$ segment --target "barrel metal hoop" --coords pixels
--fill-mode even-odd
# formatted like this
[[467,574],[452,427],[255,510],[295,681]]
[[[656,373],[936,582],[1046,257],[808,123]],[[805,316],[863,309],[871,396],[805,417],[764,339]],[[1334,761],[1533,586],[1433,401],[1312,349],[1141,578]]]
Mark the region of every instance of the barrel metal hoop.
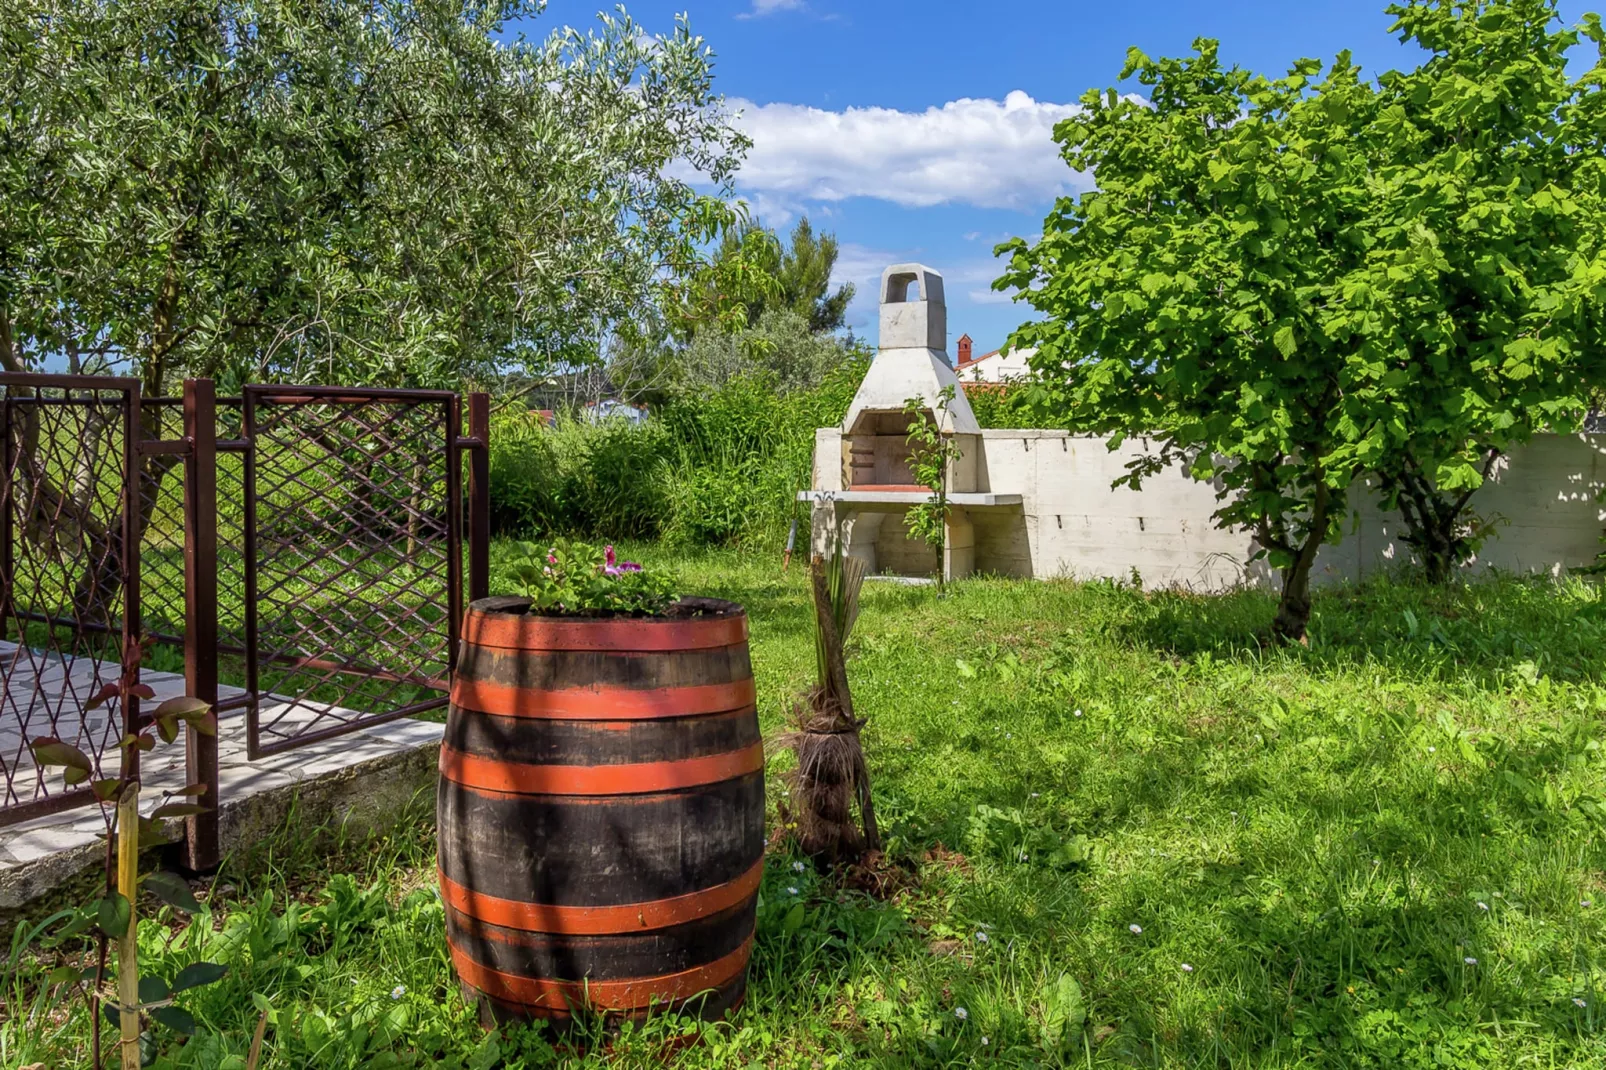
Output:
[[756,743],[740,750],[686,759],[654,762],[581,766],[573,765],[524,764],[466,754],[444,743],[439,752],[439,772],[446,780],[472,789],[521,795],[614,796],[661,793],[706,786],[742,777],[764,769],[763,743]]
[[520,931],[572,935],[615,935],[656,930],[700,920],[740,905],[757,891],[763,874],[762,857],[750,870],[731,881],[693,893],[656,901],[608,906],[557,905],[509,900],[474,891],[452,880],[444,871],[438,871],[444,900],[458,912],[480,922]]
[[522,651],[597,651],[659,653],[737,646],[746,643],[750,634],[746,614],[686,620],[567,620],[509,613],[495,614],[472,610],[464,620],[463,642],[468,645]]
[[695,716],[747,708],[756,704],[756,684],[749,678],[728,683],[651,689],[632,689],[613,687],[586,687],[551,690],[535,690],[457,676],[450,699],[458,708],[500,716],[538,719],[620,721]]
[[495,999],[562,1012],[586,1006],[601,1011],[633,1011],[661,1007],[721,988],[738,978],[746,968],[754,942],[751,934],[738,949],[708,964],[674,974],[614,981],[570,981],[516,976],[482,965],[455,945],[449,947],[458,976],[466,983]]

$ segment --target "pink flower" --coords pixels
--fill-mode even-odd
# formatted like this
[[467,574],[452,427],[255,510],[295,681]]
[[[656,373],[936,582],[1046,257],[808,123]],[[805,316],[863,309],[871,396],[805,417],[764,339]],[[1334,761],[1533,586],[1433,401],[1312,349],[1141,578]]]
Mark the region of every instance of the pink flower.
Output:
[[610,569],[614,568],[617,562],[614,546],[610,544],[605,547],[604,553],[606,566]]
[[637,563],[626,561],[619,565],[620,572],[637,572],[642,570],[642,566]]

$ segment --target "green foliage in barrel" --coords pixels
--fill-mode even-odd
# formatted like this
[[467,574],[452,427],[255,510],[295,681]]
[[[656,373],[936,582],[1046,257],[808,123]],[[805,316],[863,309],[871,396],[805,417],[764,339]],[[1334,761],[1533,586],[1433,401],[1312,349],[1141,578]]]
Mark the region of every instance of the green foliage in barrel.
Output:
[[1056,203],[1036,244],[1017,239],[998,247],[1012,262],[997,288],[1013,288],[1045,318],[1018,329],[1010,344],[1037,349],[1033,368],[1068,427],[1153,436],[1158,444],[1121,482],[1132,485],[1178,461],[1220,491],[1219,524],[1249,531],[1283,576],[1283,595],[1271,630],[1280,639],[1302,640],[1310,614],[1309,577],[1319,546],[1339,537],[1351,485],[1374,474],[1408,521],[1409,539],[1433,576],[1443,575],[1477,543],[1469,502],[1497,454],[1540,430],[1575,427],[1600,380],[1606,260],[1602,255],[1606,64],[1590,56],[1576,81],[1566,74],[1567,53],[1585,37],[1606,57],[1606,29],[1592,16],[1576,31],[1559,28],[1557,0],[1413,0],[1388,7],[1397,34],[1428,53],[1420,68],[1368,81],[1346,51],[1328,65],[1304,58],[1277,79],[1222,65],[1216,41],[1200,39],[1187,59],[1152,58],[1133,48],[1119,77],[1138,80],[1146,100],[1112,90],[1090,93],[1055,133],[1071,168],[1098,176],[1097,190]]
[[546,614],[563,614],[651,616],[661,614],[680,599],[674,575],[646,568],[635,562],[619,560],[612,544],[601,547],[560,538],[544,548],[528,542],[519,544],[519,554],[512,566],[514,576],[531,603],[531,611]]

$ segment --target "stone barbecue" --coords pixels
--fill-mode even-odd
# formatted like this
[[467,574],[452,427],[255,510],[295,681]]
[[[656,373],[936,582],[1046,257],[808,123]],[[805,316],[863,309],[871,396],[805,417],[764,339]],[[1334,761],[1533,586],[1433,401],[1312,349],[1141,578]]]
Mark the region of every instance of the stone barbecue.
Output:
[[[949,472],[948,494],[951,506],[942,570],[950,578],[966,575],[978,566],[971,513],[976,510],[1020,509],[1021,496],[986,493],[981,461],[981,432],[946,352],[947,324],[942,275],[921,264],[898,264],[883,271],[880,290],[880,348],[841,425],[836,431],[836,465],[828,454],[817,449],[814,488],[800,496],[814,503],[814,541],[817,548],[827,548],[834,525],[840,525],[850,553],[867,561],[872,572],[930,576],[939,565],[931,548],[907,537],[901,517],[911,506],[927,499],[931,492],[916,483],[910,465],[909,427],[916,417],[906,410],[907,400],[922,399],[927,417],[962,449]],[[938,405],[944,389],[953,388],[953,398],[945,408]]]

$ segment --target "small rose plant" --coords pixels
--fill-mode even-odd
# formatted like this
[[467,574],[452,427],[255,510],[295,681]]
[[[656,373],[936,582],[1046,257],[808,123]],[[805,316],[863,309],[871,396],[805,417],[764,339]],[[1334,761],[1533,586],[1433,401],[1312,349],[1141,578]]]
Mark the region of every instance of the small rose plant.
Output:
[[526,542],[519,543],[519,555],[512,564],[512,572],[524,595],[532,599],[531,612],[546,614],[610,614],[648,616],[661,614],[679,599],[676,579],[671,575],[643,568],[640,564],[619,559],[612,544],[601,547],[561,538],[546,547]]

